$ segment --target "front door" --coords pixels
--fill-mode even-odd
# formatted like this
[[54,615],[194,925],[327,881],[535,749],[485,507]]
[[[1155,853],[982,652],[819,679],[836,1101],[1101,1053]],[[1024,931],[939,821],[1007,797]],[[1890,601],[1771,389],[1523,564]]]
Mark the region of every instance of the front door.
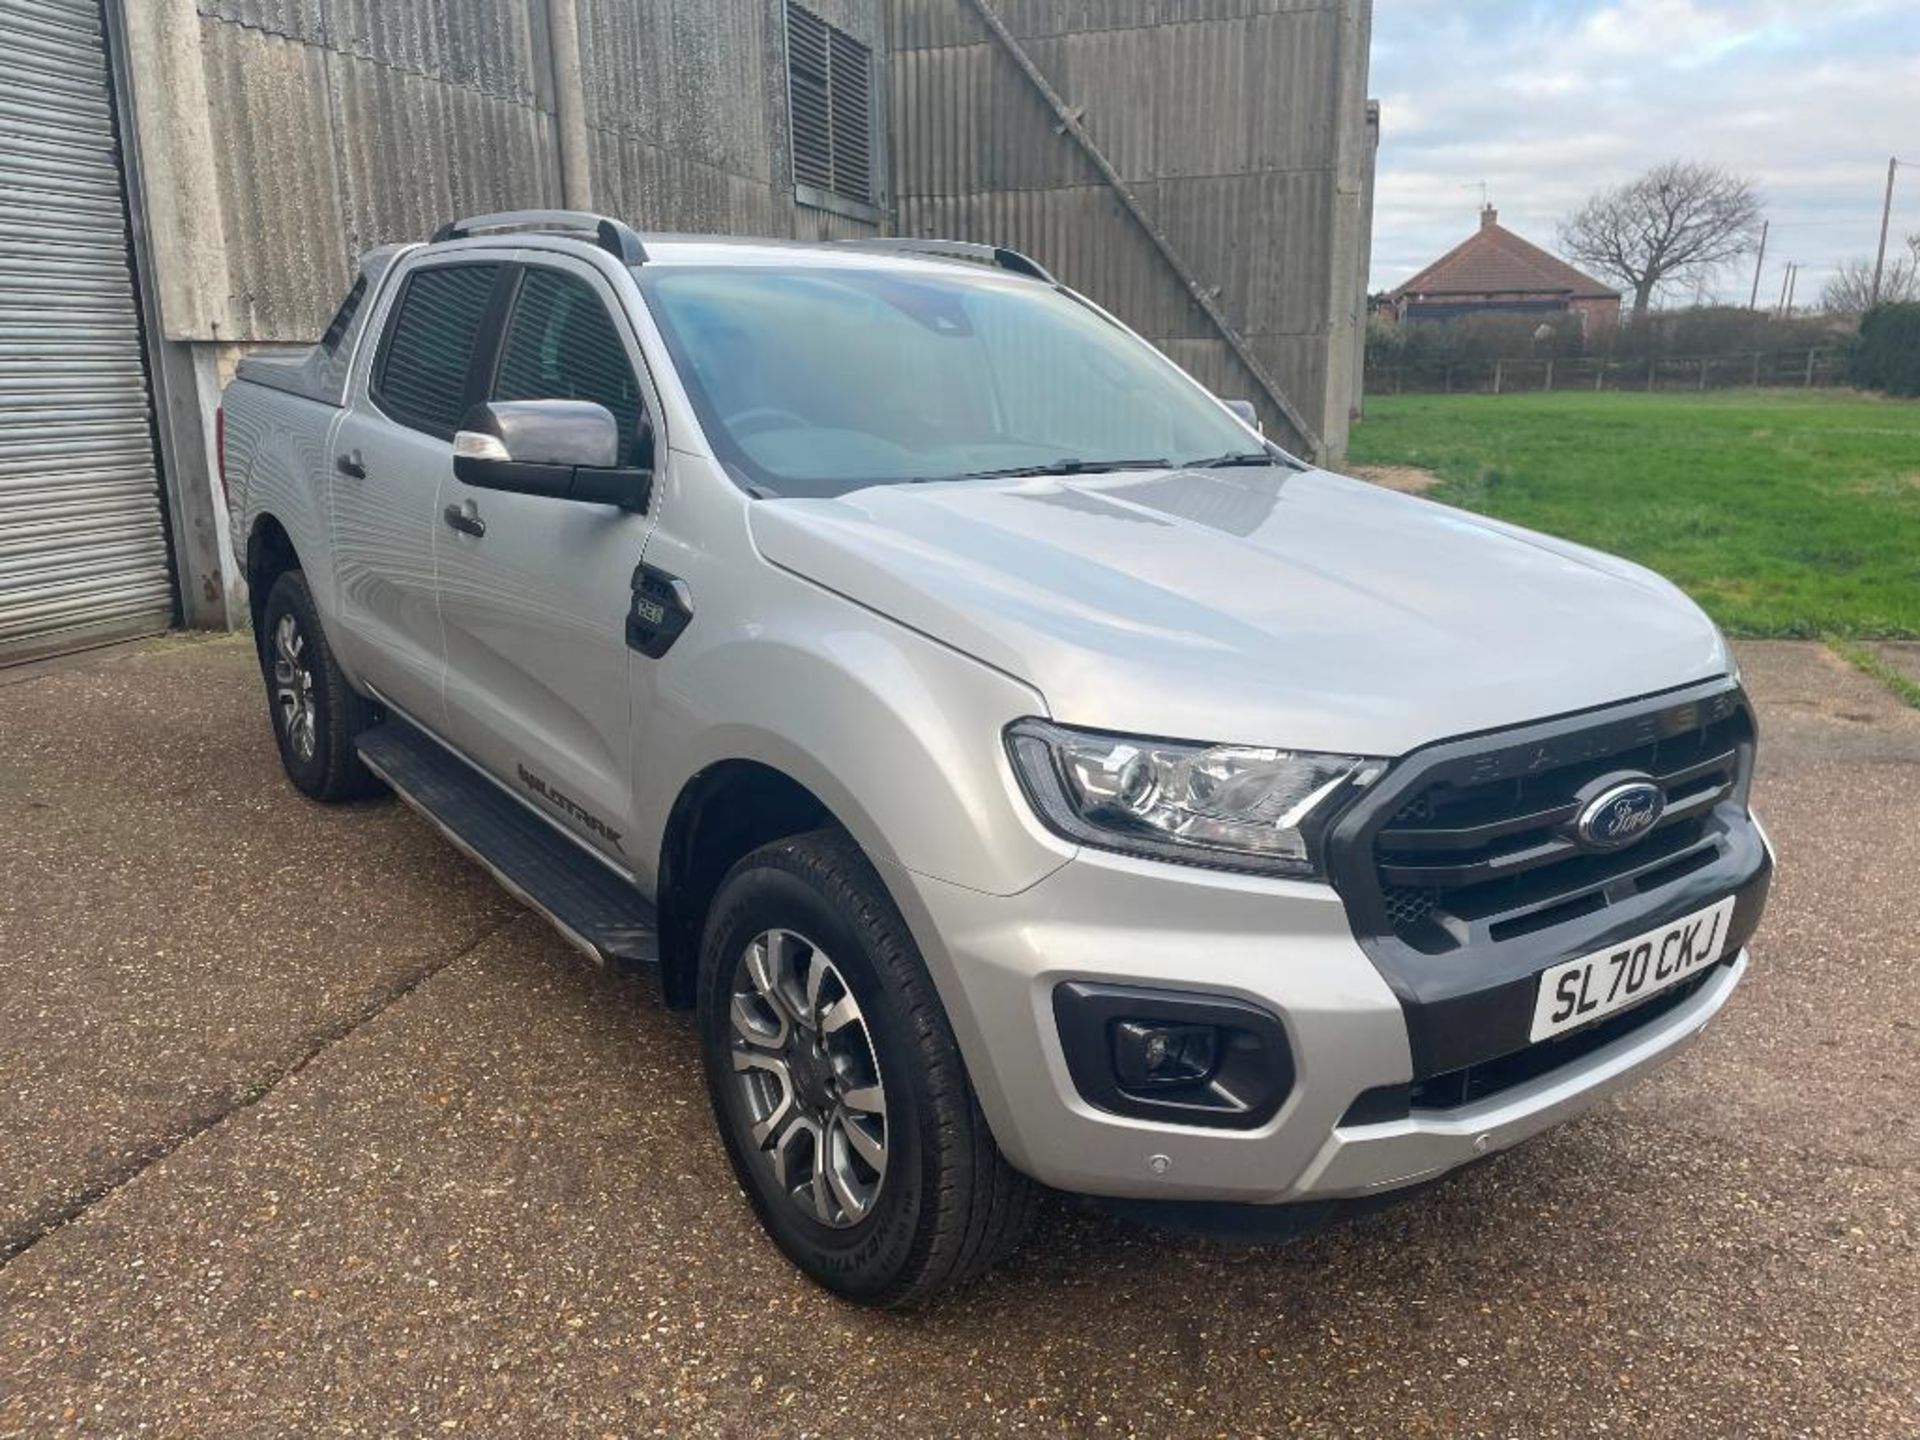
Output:
[[332,536],[342,634],[334,638],[358,676],[385,700],[432,729],[441,727],[444,649],[434,580],[441,490],[453,483],[451,441],[464,405],[472,361],[496,287],[508,268],[497,261],[423,265],[400,277],[398,297],[388,312],[371,365],[334,432],[328,456]]
[[[449,477],[440,504],[466,523],[445,524],[438,537],[438,593],[446,656],[447,737],[516,793],[627,871],[634,867],[626,830],[630,805],[628,648],[625,633],[633,575],[652,525],[652,517],[598,504],[477,489]],[[488,399],[585,399],[607,406],[619,424],[623,463],[636,463],[642,417],[647,411],[638,346],[610,285],[591,265],[554,256],[518,270]]]

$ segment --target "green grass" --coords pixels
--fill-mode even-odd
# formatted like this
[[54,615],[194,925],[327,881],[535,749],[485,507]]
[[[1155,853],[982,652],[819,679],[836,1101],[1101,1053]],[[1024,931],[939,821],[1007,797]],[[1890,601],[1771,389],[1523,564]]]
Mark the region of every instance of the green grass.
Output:
[[1920,709],[1920,685],[1870,649],[1856,642],[1838,637],[1830,637],[1827,642],[1831,650],[1863,673],[1881,682],[1907,705]]
[[1514,396],[1408,396],[1370,399],[1366,421],[1353,430],[1352,463],[1420,466],[1443,478],[1430,497],[1630,557],[1668,576],[1688,591],[1731,633],[1761,636],[1920,637],[1920,405],[1841,392],[1728,391],[1702,395],[1558,394]]

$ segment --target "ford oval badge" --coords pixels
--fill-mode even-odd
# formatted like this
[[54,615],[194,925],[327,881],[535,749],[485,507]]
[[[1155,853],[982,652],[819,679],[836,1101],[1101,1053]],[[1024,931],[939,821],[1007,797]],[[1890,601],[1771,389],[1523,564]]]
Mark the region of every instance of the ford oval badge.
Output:
[[1595,849],[1608,850],[1620,848],[1644,836],[1659,820],[1665,808],[1665,796],[1661,788],[1650,781],[1635,779],[1611,786],[1586,804],[1576,820],[1576,833],[1585,844]]

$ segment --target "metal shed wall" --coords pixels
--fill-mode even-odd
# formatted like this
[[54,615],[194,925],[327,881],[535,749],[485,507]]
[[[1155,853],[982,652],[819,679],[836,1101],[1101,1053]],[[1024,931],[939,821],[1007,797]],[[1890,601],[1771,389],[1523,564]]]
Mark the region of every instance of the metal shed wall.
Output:
[[199,0],[200,43],[230,293],[228,333],[177,338],[302,342],[316,335],[347,285],[350,257],[385,240],[422,237],[453,214],[560,202],[546,0]]
[[[610,211],[648,228],[834,238],[871,234],[878,224],[796,202],[788,140],[784,0],[101,0],[124,55],[133,190],[144,197],[143,272],[154,312],[149,337],[187,622],[232,625],[245,613],[225,505],[215,477],[214,406],[238,356],[253,345],[311,341],[340,299],[355,256],[380,243],[423,238],[447,218],[484,211],[565,205]],[[811,10],[872,48],[879,100],[886,87],[885,0],[809,0]],[[884,119],[876,125],[877,175],[888,175]]]
[[[1368,0],[991,0],[991,7],[1092,138],[1267,372],[1336,456],[1343,448],[1353,392],[1349,333],[1361,309],[1364,272],[1351,252],[1361,237]],[[1120,314],[1218,393],[1259,398],[1259,382],[980,17],[972,0],[891,0],[894,184],[899,232],[996,241],[1029,250],[1068,282]],[[1272,434],[1290,430],[1273,404],[1261,404]]]
[[[422,238],[443,220],[466,213],[565,203],[549,0],[196,0],[228,286],[226,327],[175,337],[250,342],[311,340],[339,300],[354,256],[384,241]],[[782,0],[574,0],[591,204],[645,228],[827,238],[872,233],[874,226],[795,203],[789,155]],[[883,0],[812,0],[811,9],[873,47],[884,86]]]
[[[875,234],[876,225],[795,202],[790,145],[783,0],[577,0],[595,203],[643,228],[823,239]],[[807,8],[873,49],[878,96],[886,92],[884,0],[805,0]]]

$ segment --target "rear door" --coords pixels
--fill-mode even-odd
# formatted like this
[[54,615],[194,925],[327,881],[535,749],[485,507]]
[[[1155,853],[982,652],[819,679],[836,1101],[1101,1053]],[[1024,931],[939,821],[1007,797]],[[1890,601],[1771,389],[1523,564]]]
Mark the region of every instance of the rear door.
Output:
[[440,491],[452,483],[452,438],[469,402],[474,360],[492,311],[496,291],[511,271],[498,260],[477,259],[418,264],[395,279],[396,293],[380,325],[378,346],[334,435],[331,516],[342,646],[354,671],[386,700],[437,731],[443,724],[442,688],[445,652],[436,588],[435,551],[442,531]]
[[[449,474],[440,503],[483,525],[484,533],[444,527],[439,534],[439,603],[446,648],[446,723],[449,739],[523,797],[623,869],[631,869],[625,833],[631,798],[627,619],[634,576],[653,518],[607,505],[471,488]],[[636,463],[642,416],[653,412],[637,340],[610,283],[593,265],[556,254],[527,261],[509,281],[511,304],[484,395],[497,400],[585,399],[607,406],[619,425],[623,464]]]

